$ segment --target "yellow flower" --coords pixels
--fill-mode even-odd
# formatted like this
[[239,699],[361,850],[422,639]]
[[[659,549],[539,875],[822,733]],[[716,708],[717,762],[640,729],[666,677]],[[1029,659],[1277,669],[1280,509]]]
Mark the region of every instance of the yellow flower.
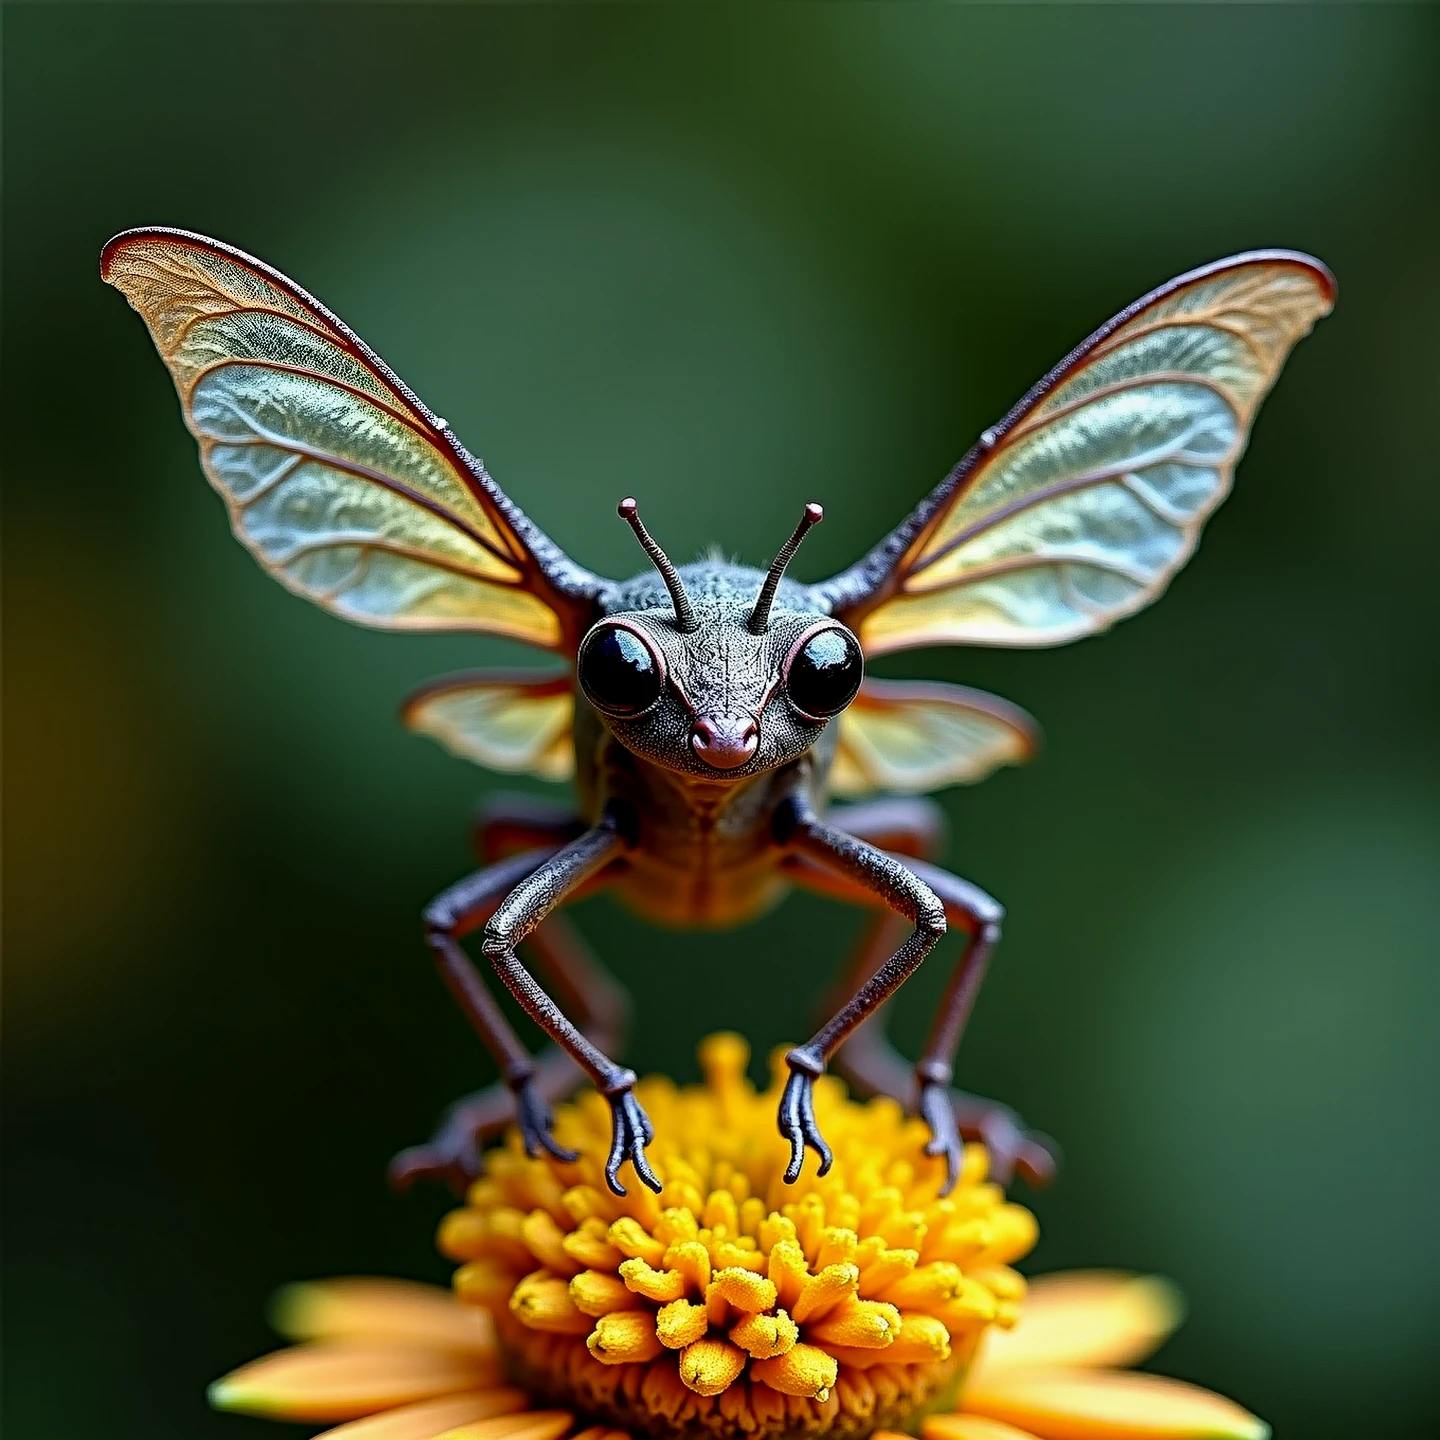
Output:
[[923,1155],[928,1131],[889,1101],[852,1104],[833,1080],[817,1086],[816,1109],[836,1156],[829,1174],[782,1185],[788,1148],[774,1130],[775,1093],[757,1094],[745,1078],[746,1048],[735,1036],[713,1037],[701,1050],[707,1083],[683,1089],[653,1078],[640,1087],[657,1132],[649,1155],[664,1184],[658,1197],[637,1183],[620,1199],[602,1181],[610,1131],[605,1103],[593,1094],[559,1110],[555,1134],[578,1160],[528,1159],[516,1142],[490,1156],[486,1174],[440,1227],[440,1249],[459,1262],[453,1294],[390,1280],[343,1280],[293,1287],[281,1295],[277,1326],[300,1344],[242,1368],[211,1387],[215,1405],[282,1418],[348,1422],[326,1433],[335,1440],[661,1440],[701,1434],[720,1440],[893,1440],[893,1431],[935,1440],[1121,1440],[1121,1436],[1263,1440],[1268,1427],[1229,1401],[1180,1382],[1126,1372],[1173,1329],[1179,1305],[1163,1282],[1108,1274],[1060,1275],[1027,1284],[1010,1266],[1034,1245],[1034,1219],[986,1180],[984,1151],[970,1146],[958,1186],[942,1199],[943,1163]]

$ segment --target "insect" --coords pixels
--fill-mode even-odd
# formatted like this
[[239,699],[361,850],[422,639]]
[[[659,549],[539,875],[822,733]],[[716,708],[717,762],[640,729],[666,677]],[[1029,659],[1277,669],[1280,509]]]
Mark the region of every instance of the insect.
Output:
[[[777,1124],[790,1145],[789,1183],[812,1148],[823,1174],[832,1157],[814,1116],[813,1083],[832,1060],[860,1090],[914,1098],[953,1185],[966,1136],[987,1141],[998,1173],[1046,1177],[1052,1156],[1005,1108],[952,1089],[952,1061],[1001,928],[1002,907],[979,888],[935,865],[940,812],[922,793],[969,781],[1032,753],[1033,722],[1003,700],[955,686],[865,679],[866,657],[940,643],[1046,647],[1096,633],[1154,600],[1195,549],[1203,522],[1225,497],[1257,409],[1292,348],[1333,305],[1334,279],[1316,259],[1283,250],[1239,254],[1172,280],[1106,322],[1027,393],[886,538],[851,567],[821,584],[799,584],[786,570],[821,507],[810,505],[766,572],[712,560],[676,567],[645,529],[633,498],[618,506],[651,564],[618,584],[582,569],[531,523],[441,420],[341,321],[285,277],[244,253],[194,233],[160,228],[127,231],[105,245],[101,271],[144,319],[173,378],[209,480],[225,501],[236,536],[280,583],[349,621],[390,629],[474,631],[514,638],[563,658],[563,671],[470,673],[433,682],[406,704],[409,725],[492,769],[576,780],[575,810],[516,801],[494,806],[479,825],[484,867],[441,894],[424,913],[428,945],[447,985],[501,1068],[502,1084],[455,1103],[430,1143],[396,1158],[396,1176],[467,1177],[479,1168],[478,1137],[515,1118],[528,1151],[562,1156],[549,1106],[586,1074],[609,1104],[613,1133],[606,1180],[621,1195],[621,1165],[659,1191],[646,1151],[653,1129],[633,1091],[636,1075],[611,1058],[624,1017],[622,994],[558,911],[579,895],[611,890],[642,915],[675,926],[724,927],[756,916],[797,885],[877,910],[830,1017],[790,1053]],[[918,1064],[907,1065],[871,1019],[951,927],[964,933],[958,958]],[[522,1045],[460,941],[480,929],[483,957],[556,1048],[535,1058]],[[584,1025],[576,1026],[517,955],[522,940]]]

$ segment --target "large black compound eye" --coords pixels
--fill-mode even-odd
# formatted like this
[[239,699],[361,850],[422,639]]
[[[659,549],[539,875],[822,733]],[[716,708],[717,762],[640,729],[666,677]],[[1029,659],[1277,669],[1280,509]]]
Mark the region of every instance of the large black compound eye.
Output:
[[838,626],[829,626],[801,638],[786,663],[784,682],[790,700],[804,715],[817,720],[826,719],[845,709],[855,697],[863,680],[864,662],[859,643],[850,632]]
[[663,680],[662,664],[659,657],[638,633],[624,626],[611,624],[598,627],[586,638],[578,658],[578,676],[586,696],[602,712],[620,717],[636,715],[650,708],[659,697]]

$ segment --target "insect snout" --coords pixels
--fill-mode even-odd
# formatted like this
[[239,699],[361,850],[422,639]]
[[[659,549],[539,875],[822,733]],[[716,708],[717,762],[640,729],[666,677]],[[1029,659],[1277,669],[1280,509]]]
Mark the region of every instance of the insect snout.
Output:
[[697,716],[691,728],[690,745],[694,754],[707,765],[720,770],[734,769],[746,763],[756,752],[759,740],[758,724],[753,716],[745,714],[718,714]]

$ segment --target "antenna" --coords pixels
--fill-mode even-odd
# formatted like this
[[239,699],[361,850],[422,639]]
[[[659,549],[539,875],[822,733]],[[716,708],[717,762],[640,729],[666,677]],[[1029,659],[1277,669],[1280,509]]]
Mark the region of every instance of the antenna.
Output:
[[630,526],[665,583],[673,604],[676,628],[682,633],[694,632],[698,627],[698,622],[691,602],[675,567],[663,550],[652,538],[639,518],[637,502],[630,496],[619,502],[618,513]]
[[771,565],[758,594],[747,624],[753,634],[764,634],[768,628],[771,609],[781,579],[791,559],[808,531],[823,519],[823,509],[818,503],[806,504],[801,520],[790,537],[781,548]]

